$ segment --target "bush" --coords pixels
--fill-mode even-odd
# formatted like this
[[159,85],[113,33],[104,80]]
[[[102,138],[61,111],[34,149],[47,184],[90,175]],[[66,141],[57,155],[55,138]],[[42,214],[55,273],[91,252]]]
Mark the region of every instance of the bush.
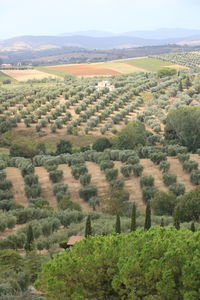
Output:
[[184,162],[189,160],[190,156],[191,155],[187,154],[183,153],[185,154],[178,154],[177,156],[180,162],[183,163],[184,163]]
[[29,175],[26,175],[24,178],[25,184],[31,186],[31,185],[35,185],[38,184],[38,176],[33,174]]
[[169,186],[175,183],[176,183],[177,179],[177,176],[175,174],[163,173],[162,178],[163,176],[163,181],[166,186]]
[[169,188],[170,192],[174,193],[176,196],[179,196],[184,194],[185,192],[185,185],[180,183],[175,183],[169,186]]
[[110,148],[112,147],[112,143],[111,143],[110,139],[106,138],[98,138],[94,143],[93,142],[92,149],[99,152],[103,152],[105,149]]
[[183,170],[187,171],[186,172],[190,173],[194,170],[197,170],[198,168],[198,164],[197,162],[192,160],[187,160],[189,161],[185,161],[183,164]]
[[87,186],[83,188],[82,187],[79,191],[79,196],[86,201],[89,201],[90,198],[97,196],[97,187],[94,185],[91,185]]
[[191,172],[190,179],[191,183],[195,185],[200,185],[200,170],[194,170]]
[[89,185],[91,180],[91,175],[87,173],[85,174],[80,176],[80,183],[84,186]]
[[110,160],[103,160],[105,161],[101,161],[100,164],[100,169],[103,171],[107,169],[110,169],[114,167],[114,162]]
[[151,202],[151,206],[153,209],[156,215],[161,215],[159,216],[166,215],[172,215],[175,207],[176,205],[176,196],[172,193],[166,193],[162,191],[157,191],[154,196],[153,200]]
[[12,187],[12,182],[9,180],[3,180],[5,181],[0,181],[0,190],[5,190],[3,191],[7,190],[10,190]]
[[131,174],[133,169],[133,166],[129,164],[121,166],[120,170],[124,177],[130,177]]
[[74,177],[74,178],[78,180],[82,174],[83,175],[86,174],[88,171],[87,167],[85,165],[75,166],[77,165],[71,167],[71,172]]
[[166,154],[161,152],[155,152],[150,155],[150,159],[156,164],[160,164],[160,162],[166,160]]
[[127,162],[127,164],[129,164],[133,165],[138,164],[140,159],[139,158],[139,157],[135,155],[136,156],[132,156],[128,157]]
[[105,172],[106,177],[107,181],[111,181],[116,179],[118,175],[118,169],[106,169]]
[[53,171],[50,171],[49,174],[49,179],[54,183],[56,183],[60,181],[63,177],[63,171],[61,170],[57,170]]
[[146,203],[154,198],[155,192],[156,192],[156,188],[153,186],[143,186],[142,189],[142,193],[143,201]]
[[61,193],[65,194],[66,193],[68,189],[68,185],[67,184],[59,183],[61,184],[57,184],[53,186],[53,192],[55,196],[57,193],[63,192]]
[[64,195],[66,196],[63,196],[61,200],[59,201],[58,206],[60,210],[65,210],[69,209],[72,210],[81,211],[81,207],[78,203],[71,201],[69,196],[68,195]]
[[41,186],[37,185],[38,184],[34,184],[31,186],[26,185],[25,188],[25,193],[28,199],[29,198],[37,198],[41,196],[41,192],[42,192]]
[[141,177],[140,182],[140,186],[143,187],[150,186],[154,186],[154,177],[150,175],[151,176],[145,176]]
[[177,205],[175,209],[175,214],[178,215],[179,218],[181,222],[199,221],[200,213],[200,200],[199,202],[200,196],[200,189],[199,187],[187,193],[179,198],[178,201]]
[[122,179],[118,180],[114,180],[110,182],[110,186],[114,188],[122,189],[124,186],[124,180]]
[[170,167],[170,163],[166,161],[161,161],[159,165],[160,170],[164,173],[168,172]]
[[144,168],[143,166],[139,164],[135,164],[134,166],[133,164],[133,174],[138,177],[141,176]]
[[59,154],[72,153],[72,143],[69,141],[64,140],[60,140],[56,147],[57,147],[56,153],[59,155]]

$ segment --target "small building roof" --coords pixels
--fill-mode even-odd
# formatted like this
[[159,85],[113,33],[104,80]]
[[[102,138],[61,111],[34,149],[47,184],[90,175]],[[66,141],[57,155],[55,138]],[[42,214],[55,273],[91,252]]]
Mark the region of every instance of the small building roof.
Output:
[[75,243],[80,241],[84,239],[86,237],[82,236],[71,236],[68,241],[67,244],[69,246],[73,246]]

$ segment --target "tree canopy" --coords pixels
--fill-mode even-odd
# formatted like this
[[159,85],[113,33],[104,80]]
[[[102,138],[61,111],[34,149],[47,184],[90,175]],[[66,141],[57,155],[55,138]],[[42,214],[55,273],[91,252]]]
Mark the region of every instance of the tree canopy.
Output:
[[[200,232],[193,232],[186,229],[182,229],[178,231],[174,228],[157,227],[146,231],[142,229],[128,234],[89,237],[75,245],[72,250],[67,250],[63,253],[54,257],[54,259],[43,265],[42,271],[37,282],[37,287],[48,295],[50,299],[55,299],[59,300],[68,299],[156,299],[160,300],[165,299],[184,299],[197,300],[199,296],[200,285],[199,278],[200,263],[199,259],[200,239]],[[191,249],[196,249],[196,251],[191,251]]]

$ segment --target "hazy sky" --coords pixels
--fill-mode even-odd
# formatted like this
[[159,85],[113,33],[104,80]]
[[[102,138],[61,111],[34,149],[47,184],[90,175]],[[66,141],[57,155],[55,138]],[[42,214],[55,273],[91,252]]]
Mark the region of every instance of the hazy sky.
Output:
[[119,32],[126,32],[126,31],[154,29],[166,27],[169,28],[181,28],[200,29],[200,19],[199,15],[200,9],[200,0],[0,0],[0,38],[4,38],[22,35],[53,35],[62,33],[93,29],[106,31]]

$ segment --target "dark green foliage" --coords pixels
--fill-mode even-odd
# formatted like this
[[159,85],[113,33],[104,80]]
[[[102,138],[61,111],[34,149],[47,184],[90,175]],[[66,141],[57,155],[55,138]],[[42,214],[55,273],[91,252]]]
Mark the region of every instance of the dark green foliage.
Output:
[[200,185],[200,170],[194,170],[191,172],[190,179],[191,183],[195,185]]
[[165,226],[164,221],[163,217],[162,219],[161,217],[161,222],[160,226],[163,227]]
[[183,222],[198,221],[200,217],[200,189],[198,188],[196,188],[196,189],[189,192],[184,195],[178,199],[178,202],[175,208],[176,215],[178,215],[181,222]]
[[148,201],[146,206],[145,217],[145,221],[144,228],[145,230],[149,230],[151,227],[151,210],[150,201]]
[[57,148],[56,152],[58,155],[61,154],[68,153],[72,153],[72,143],[69,141],[64,140],[60,140],[58,144],[57,143]]
[[130,177],[131,173],[132,173],[133,167],[131,164],[127,164],[122,166],[121,166],[120,170],[124,177]]
[[133,174],[138,177],[141,176],[144,168],[143,166],[139,164],[135,164],[134,166],[133,164]]
[[118,149],[134,149],[136,146],[141,145],[145,145],[146,141],[146,132],[144,124],[138,121],[133,121],[135,122],[130,122],[122,131],[118,133],[116,139],[115,143],[115,147]]
[[103,160],[105,161],[101,161],[100,164],[100,169],[103,171],[107,169],[110,169],[114,167],[114,162],[110,160]]
[[118,215],[116,214],[122,215],[126,214],[128,206],[129,194],[128,192],[119,187],[110,187],[109,193],[108,195],[108,199],[105,200],[105,204],[106,208],[105,211],[113,215]]
[[86,174],[88,171],[87,167],[83,164],[83,165],[76,166],[78,165],[76,165],[71,167],[71,172],[74,177],[74,178],[78,180],[82,174],[83,175]]
[[38,176],[33,174],[29,175],[26,175],[24,178],[24,180],[26,185],[30,186],[38,184]]
[[170,193],[166,193],[162,191],[157,191],[154,196],[153,200],[151,202],[152,208],[154,211],[156,215],[161,215],[159,216],[166,215],[172,215],[177,202],[176,201],[176,197],[174,194]]
[[136,205],[134,201],[132,208],[131,217],[131,230],[129,231],[135,231],[137,227],[136,222]]
[[162,178],[163,176],[163,181],[166,186],[169,186],[175,183],[176,183],[177,177],[175,174],[163,173]]
[[114,180],[110,182],[110,186],[114,188],[121,188],[121,190],[124,186],[124,181],[122,178],[121,180],[117,179],[119,180]]
[[86,220],[85,231],[85,237],[89,237],[88,236],[92,235],[92,234],[91,219],[89,215]]
[[119,234],[121,233],[121,224],[120,217],[118,214],[116,217],[115,230],[115,232]]
[[159,165],[160,170],[164,173],[168,172],[170,167],[170,163],[166,161],[161,161]]
[[178,214],[176,212],[174,215],[174,227],[178,230],[180,230],[180,219]]
[[133,165],[138,164],[140,159],[139,158],[139,157],[135,155],[136,156],[130,156],[127,160],[127,164],[129,164]]
[[142,194],[143,200],[146,204],[146,202],[151,200],[153,199],[156,192],[156,188],[153,186],[145,186],[143,187],[142,188]]
[[53,186],[53,191],[54,195],[55,195],[60,192],[62,192],[64,195],[66,193],[68,189],[68,185],[66,184],[65,184],[59,183],[61,184],[57,184]]
[[188,160],[189,161],[184,161],[183,166],[183,170],[188,171],[186,172],[190,173],[194,170],[197,170],[198,168],[198,163],[196,161]]
[[190,157],[190,155],[188,154],[182,153],[184,154],[178,154],[177,156],[180,162],[183,163],[186,161],[188,161]]
[[192,222],[191,225],[190,229],[193,233],[194,232],[196,231],[194,222]]
[[34,241],[33,230],[31,225],[29,225],[27,229],[26,239],[26,243],[24,247],[27,252],[29,252],[33,250],[34,248]]
[[161,152],[155,152],[150,155],[150,159],[156,164],[160,164],[161,161],[165,161],[166,159],[166,154]]
[[5,181],[0,181],[0,190],[5,190],[3,191],[7,190],[10,190],[12,187],[12,182],[9,180],[3,180]]
[[166,77],[173,76],[177,74],[177,70],[173,68],[165,67],[163,69],[162,67],[159,71],[158,69],[157,76],[161,78]]
[[99,197],[95,196],[93,198],[92,196],[89,200],[89,206],[92,207],[93,211],[95,211],[97,206],[101,205],[100,204],[100,200]]
[[182,145],[187,147],[189,151],[193,151],[195,152],[199,147],[200,149],[200,108],[198,107],[183,107],[181,108],[171,112],[168,114],[165,129],[165,136],[168,141],[175,140]]
[[89,185],[91,180],[91,175],[87,173],[85,174],[80,176],[80,183],[84,186]]
[[92,149],[99,152],[103,152],[105,149],[113,147],[112,146],[112,141],[111,143],[110,139],[106,138],[99,138],[93,143],[92,148]]
[[154,177],[150,175],[151,176],[145,176],[141,177],[140,182],[140,186],[143,187],[150,186],[154,186]]
[[199,232],[194,233],[189,230],[180,230],[178,231],[173,228],[163,227],[165,228],[158,227],[147,230],[138,230],[129,234],[125,234],[104,236],[96,236],[80,242],[70,251],[65,251],[43,265],[36,287],[46,293],[50,299],[62,300],[67,299],[143,299],[159,300],[163,299],[174,300],[182,299],[195,300],[199,299],[199,250]]
[[79,191],[79,196],[86,201],[89,201],[90,198],[96,196],[97,196],[97,187],[94,185],[90,185],[88,186],[87,186],[83,188],[82,187]]
[[42,189],[40,185],[34,184],[30,186],[28,185],[25,186],[25,193],[28,199],[29,198],[37,198],[41,196]]
[[57,170],[53,171],[50,171],[49,174],[49,179],[54,183],[56,183],[60,181],[63,177],[63,171],[61,170]]
[[106,169],[105,172],[106,177],[107,181],[112,181],[116,179],[118,175],[118,169]]
[[174,193],[176,196],[179,196],[184,194],[185,192],[185,185],[180,183],[175,183],[169,186],[169,188],[170,192]]

